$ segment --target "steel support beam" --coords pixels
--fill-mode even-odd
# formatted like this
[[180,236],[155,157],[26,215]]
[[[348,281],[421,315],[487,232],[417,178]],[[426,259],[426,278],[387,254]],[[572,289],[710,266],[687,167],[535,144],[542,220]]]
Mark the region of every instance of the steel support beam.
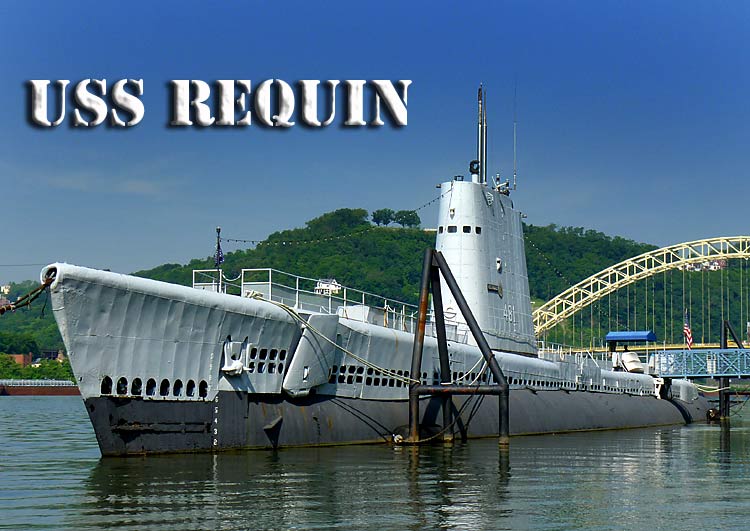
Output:
[[[444,397],[443,406],[443,428],[447,434],[452,425],[450,395],[455,394],[496,394],[499,398],[499,444],[504,447],[509,446],[509,387],[506,379],[442,254],[432,249],[427,249],[424,256],[420,295],[418,325],[414,340],[411,370],[411,376],[414,381],[409,385],[409,432],[406,442],[414,444],[420,442],[419,429],[419,395],[440,395]],[[494,378],[497,385],[461,386],[448,385],[432,386],[421,385],[421,371],[429,294],[431,286],[435,311],[435,321],[441,370],[441,382],[447,385],[450,381],[450,369],[440,283],[441,274],[452,294]]]

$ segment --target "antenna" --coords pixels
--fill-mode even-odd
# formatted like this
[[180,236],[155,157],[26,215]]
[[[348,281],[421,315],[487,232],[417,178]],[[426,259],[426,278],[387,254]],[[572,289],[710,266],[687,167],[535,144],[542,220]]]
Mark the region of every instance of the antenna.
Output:
[[477,157],[476,159],[478,163],[477,182],[481,183],[483,180],[483,128],[482,124],[483,108],[483,89],[481,83],[478,92],[478,101],[477,146]]
[[513,190],[516,190],[517,184],[517,78],[514,82],[514,89],[513,112]]
[[486,185],[487,181],[487,133],[486,110],[486,91],[483,90],[483,100],[484,100],[482,120],[483,138],[482,137],[483,149],[483,153],[482,164],[483,162],[482,178],[481,182]]

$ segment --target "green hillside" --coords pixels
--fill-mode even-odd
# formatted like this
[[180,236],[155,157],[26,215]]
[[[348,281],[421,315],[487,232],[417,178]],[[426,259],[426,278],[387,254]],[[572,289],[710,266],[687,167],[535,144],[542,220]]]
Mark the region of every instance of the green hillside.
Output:
[[[232,243],[224,242],[225,261],[222,267],[228,277],[236,276],[242,268],[269,267],[312,278],[335,278],[342,284],[407,302],[417,303],[423,251],[426,247],[434,245],[435,233],[416,228],[402,228],[372,225],[364,209],[340,209],[320,216],[307,222],[305,227],[275,232],[254,248],[230,251]],[[648,245],[582,228],[525,225],[526,249],[532,299],[544,301],[582,279],[612,264],[654,248]],[[0,331],[32,337],[39,349],[63,348],[49,307],[44,308],[44,295],[30,308],[0,317]],[[134,273],[139,276],[187,285],[192,283],[192,269],[213,268],[213,257],[192,260],[187,264],[167,264]],[[12,285],[12,298],[32,288],[36,283],[30,281]],[[211,244],[207,241],[207,251],[211,251]]]

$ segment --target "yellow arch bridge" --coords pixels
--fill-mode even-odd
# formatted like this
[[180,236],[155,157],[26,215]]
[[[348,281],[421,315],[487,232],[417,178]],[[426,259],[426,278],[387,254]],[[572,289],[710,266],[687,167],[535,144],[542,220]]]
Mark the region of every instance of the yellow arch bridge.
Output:
[[736,236],[734,237],[719,237],[682,243],[654,250],[623,261],[593,275],[574,285],[533,311],[533,319],[536,335],[540,337],[557,325],[593,303],[624,287],[657,274],[674,269],[684,269],[690,265],[725,259],[750,259],[750,236]]

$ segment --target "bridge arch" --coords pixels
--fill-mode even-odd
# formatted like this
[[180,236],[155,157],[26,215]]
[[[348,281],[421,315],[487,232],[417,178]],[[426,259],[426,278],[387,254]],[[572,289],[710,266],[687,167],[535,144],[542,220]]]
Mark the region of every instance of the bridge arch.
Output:
[[682,243],[654,250],[623,261],[599,272],[574,285],[533,311],[533,319],[536,335],[540,336],[561,322],[602,298],[630,284],[665,271],[710,260],[750,258],[750,236],[737,236],[733,237],[719,237]]

